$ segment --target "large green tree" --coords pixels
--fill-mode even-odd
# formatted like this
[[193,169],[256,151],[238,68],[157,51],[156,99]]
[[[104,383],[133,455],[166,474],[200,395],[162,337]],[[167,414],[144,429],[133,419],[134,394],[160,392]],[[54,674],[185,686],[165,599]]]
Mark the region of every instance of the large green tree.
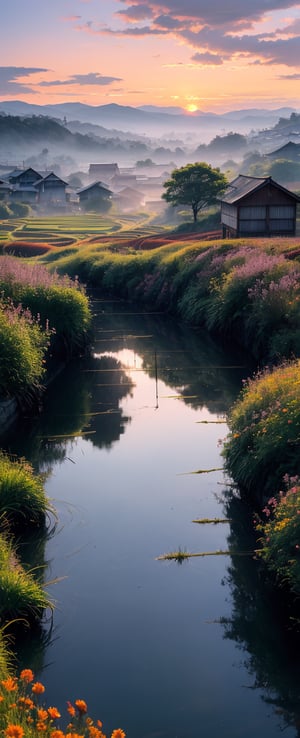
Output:
[[180,168],[174,170],[171,174],[171,178],[164,183],[165,191],[162,196],[166,201],[174,206],[181,205],[188,205],[192,208],[194,220],[196,222],[200,210],[215,203],[217,196],[225,189],[227,182],[225,175],[220,172],[219,168],[213,168],[208,164],[204,162],[198,162],[193,164],[188,164]]

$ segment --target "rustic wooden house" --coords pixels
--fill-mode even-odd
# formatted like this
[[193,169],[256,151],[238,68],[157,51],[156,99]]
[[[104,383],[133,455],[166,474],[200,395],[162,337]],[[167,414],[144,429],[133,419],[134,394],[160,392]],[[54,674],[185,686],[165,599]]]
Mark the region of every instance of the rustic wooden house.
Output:
[[89,179],[93,181],[100,181],[102,180],[106,182],[110,182],[114,177],[119,175],[120,171],[117,163],[92,163],[89,167]]
[[105,184],[100,181],[96,181],[85,187],[77,190],[77,194],[79,198],[79,203],[81,207],[86,210],[90,209],[99,209],[99,211],[108,204],[108,201],[110,201],[113,193]]
[[271,177],[259,178],[240,175],[231,182],[220,199],[221,207],[221,221],[223,233],[223,238],[229,237],[266,236],[276,235],[287,236],[294,236],[296,228],[296,215],[297,205],[300,201],[300,197],[274,181]]
[[34,186],[38,194],[38,202],[40,206],[53,208],[60,208],[65,207],[67,202],[66,191],[68,184],[54,173],[50,171],[50,173],[38,180]]

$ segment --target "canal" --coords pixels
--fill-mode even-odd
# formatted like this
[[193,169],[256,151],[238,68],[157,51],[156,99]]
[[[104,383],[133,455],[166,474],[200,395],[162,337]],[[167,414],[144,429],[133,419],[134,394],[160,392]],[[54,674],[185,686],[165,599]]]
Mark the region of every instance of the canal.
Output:
[[[267,590],[254,555],[248,511],[222,470],[222,441],[227,434],[226,415],[251,369],[244,357],[219,347],[209,336],[158,314],[146,314],[131,305],[94,299],[94,337],[92,355],[70,364],[56,379],[46,393],[41,416],[24,420],[6,434],[0,443],[11,453],[26,457],[45,478],[46,491],[56,508],[58,519],[47,540],[28,542],[19,550],[25,563],[39,568],[55,606],[53,618],[48,617],[37,632],[27,632],[15,643],[21,665],[33,668],[46,687],[48,704],[55,705],[65,714],[66,700],[86,699],[91,716],[101,718],[106,734],[120,726],[130,738],[277,738],[284,728],[286,738],[299,736],[299,664],[293,640],[275,596]],[[159,556],[175,551],[208,554],[188,559],[160,560]]]

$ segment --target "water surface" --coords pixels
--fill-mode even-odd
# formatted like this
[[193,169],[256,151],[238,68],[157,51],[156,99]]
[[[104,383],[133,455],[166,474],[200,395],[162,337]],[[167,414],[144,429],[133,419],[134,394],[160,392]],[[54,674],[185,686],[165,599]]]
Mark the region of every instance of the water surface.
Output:
[[[68,366],[47,392],[43,415],[6,434],[5,447],[30,459],[36,468],[47,472],[46,489],[57,510],[59,521],[54,535],[34,555],[45,558],[45,580],[62,579],[48,590],[56,605],[52,630],[47,640],[47,628],[34,639],[29,633],[20,658],[35,670],[46,685],[48,704],[55,704],[64,712],[67,699],[86,698],[90,714],[103,720],[105,733],[122,726],[129,738],[276,738],[284,727],[287,738],[296,736],[299,711],[299,671],[293,641],[282,624],[277,604],[265,589],[252,556],[237,556],[252,549],[253,543],[249,534],[248,511],[235,499],[224,502],[229,482],[222,472],[221,442],[227,433],[226,414],[250,369],[245,359],[219,347],[206,335],[158,315],[147,315],[121,303],[94,301],[95,339],[92,356]],[[180,564],[175,561],[158,561],[158,555],[179,549],[191,552],[231,551],[233,556],[221,555],[193,558]],[[231,523],[200,525],[194,519],[230,517]]]

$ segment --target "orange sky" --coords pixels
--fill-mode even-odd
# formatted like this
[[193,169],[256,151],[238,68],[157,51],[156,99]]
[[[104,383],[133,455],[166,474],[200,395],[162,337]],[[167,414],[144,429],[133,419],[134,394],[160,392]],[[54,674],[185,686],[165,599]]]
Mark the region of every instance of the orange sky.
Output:
[[179,106],[188,109],[221,112],[236,108],[262,107],[273,108],[289,106],[299,110],[300,60],[300,3],[289,0],[232,0],[228,4],[223,0],[109,0],[10,0],[1,10],[0,100],[18,99],[39,104],[75,101],[98,105],[114,102],[124,105],[140,105]]

